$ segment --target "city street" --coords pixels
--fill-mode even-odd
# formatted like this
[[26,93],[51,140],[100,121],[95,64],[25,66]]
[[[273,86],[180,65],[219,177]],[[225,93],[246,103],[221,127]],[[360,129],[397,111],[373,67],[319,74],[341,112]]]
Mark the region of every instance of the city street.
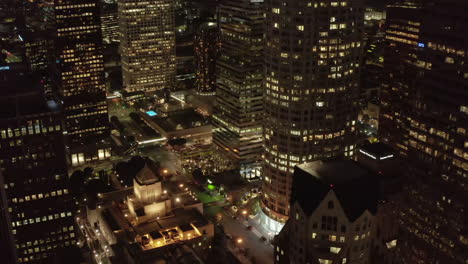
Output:
[[[235,241],[233,241],[241,247],[247,248],[248,256],[252,256],[255,260],[254,264],[255,263],[264,264],[269,264],[273,263],[273,246],[267,242],[261,240],[262,235],[255,229],[251,230],[247,229],[248,225],[246,221],[240,218],[236,220],[229,215],[224,215],[223,219],[221,222],[223,226],[226,233],[231,235]],[[242,243],[237,243],[237,239],[242,239]]]

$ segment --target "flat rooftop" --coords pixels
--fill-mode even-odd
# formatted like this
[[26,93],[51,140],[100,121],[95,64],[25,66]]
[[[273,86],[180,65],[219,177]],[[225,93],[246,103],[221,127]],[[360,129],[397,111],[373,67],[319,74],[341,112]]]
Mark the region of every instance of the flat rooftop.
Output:
[[192,128],[204,126],[209,125],[209,121],[204,117],[192,108],[184,109],[168,113],[168,116],[164,117],[154,116],[148,118],[154,122],[166,131],[173,131]]
[[192,224],[196,227],[201,227],[205,226],[209,224],[208,220],[195,208],[189,209],[177,209],[173,210],[173,215],[148,222],[143,223],[135,227],[137,234],[140,235],[150,234],[154,232],[162,231],[173,228],[180,227],[187,228],[187,225]]
[[316,178],[320,181],[327,184],[340,184],[348,182],[352,180],[368,174],[369,172],[365,169],[360,166],[355,162],[351,160],[339,159],[332,159],[328,160],[323,160],[297,165],[297,167],[307,173]]

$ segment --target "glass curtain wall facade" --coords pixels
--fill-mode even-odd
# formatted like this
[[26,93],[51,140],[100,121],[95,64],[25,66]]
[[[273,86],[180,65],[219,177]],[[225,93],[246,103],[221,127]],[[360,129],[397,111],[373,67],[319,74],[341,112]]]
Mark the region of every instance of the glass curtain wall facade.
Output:
[[467,145],[468,117],[468,71],[467,67],[468,41],[466,30],[468,19],[465,12],[468,8],[468,2],[461,0],[433,0],[421,2],[406,1],[407,6],[396,0],[389,4],[387,15],[388,24],[386,53],[384,60],[388,80],[384,89],[386,95],[381,116],[381,120],[387,124],[382,129],[382,139],[396,147],[408,160],[407,183],[404,187],[404,192],[399,219],[400,231],[398,239],[397,254],[402,263],[465,263],[468,256],[466,249],[468,242],[468,235],[466,227],[466,194],[468,162]]
[[213,117],[214,126],[213,135],[213,141],[219,147],[220,151],[240,169],[241,176],[248,180],[260,177],[260,163],[262,147],[262,116],[263,112],[262,97],[262,57],[264,10],[263,1],[237,0],[226,0],[220,4],[218,11],[221,45],[221,53],[217,61],[216,92],[216,104]]
[[170,89],[174,86],[176,71],[175,42],[175,19],[174,15],[175,1],[171,0],[123,0],[118,2],[118,13],[120,36],[120,46],[122,67],[123,87],[128,91],[139,91],[152,92],[163,89]]
[[262,211],[261,219],[268,228],[277,233],[288,217],[293,168],[296,164],[343,155],[351,158],[354,154],[356,135],[355,131],[358,108],[359,79],[360,71],[362,35],[364,15],[362,1],[328,1],[292,0],[286,1],[266,0],[266,27],[264,77],[264,158],[261,207]]
[[70,155],[70,163],[75,166],[87,162],[105,159],[110,157],[110,147],[103,141],[109,137],[109,127],[108,110],[106,98],[106,90],[102,49],[102,43],[98,0],[56,0],[55,5],[56,27],[57,27],[56,46],[57,57],[56,63],[58,72],[57,81],[60,96],[64,106],[65,129],[67,149]]

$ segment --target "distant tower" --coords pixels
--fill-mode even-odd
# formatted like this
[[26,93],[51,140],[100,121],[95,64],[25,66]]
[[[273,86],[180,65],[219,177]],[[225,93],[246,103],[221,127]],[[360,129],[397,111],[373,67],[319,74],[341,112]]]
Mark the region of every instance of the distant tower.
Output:
[[43,90],[47,97],[53,98],[53,89],[51,81],[51,67],[53,63],[54,54],[54,43],[51,30],[34,30],[25,30],[21,34],[24,43],[25,49],[25,55],[29,65],[31,71],[41,76],[41,85]]
[[266,227],[276,233],[288,217],[293,168],[297,164],[320,159],[344,155],[349,157],[353,157],[356,135],[355,129],[357,116],[362,36],[364,18],[362,1],[333,1],[287,0],[281,2],[266,0],[266,25],[264,81],[264,144],[263,191],[261,205],[263,213],[262,220]]
[[195,68],[196,66],[195,88],[198,94],[203,95],[214,95],[216,86],[216,77],[215,73],[216,65],[216,61],[219,56],[220,45],[219,38],[219,31],[216,22],[207,22],[201,26],[198,32],[195,36],[194,46],[195,52]]
[[118,6],[116,0],[102,0],[101,7],[101,16],[100,14],[101,19],[102,37],[104,42],[108,44],[108,43],[117,42],[120,40],[119,37],[118,13]]
[[105,159],[110,157],[110,146],[104,142],[109,138],[109,123],[104,72],[104,67],[102,49],[102,42],[99,11],[99,0],[55,0],[55,10],[57,33],[56,45],[58,74],[57,79],[57,84],[64,108],[66,142],[72,165],[78,165],[87,162]]
[[120,36],[120,46],[122,62],[122,72],[124,89],[128,91],[139,91],[152,92],[163,89],[169,89],[173,88],[175,81],[176,68],[175,47],[175,29],[174,8],[175,2],[172,0],[151,0],[147,1],[133,0],[122,0],[118,2],[118,13]]
[[262,146],[261,137],[263,115],[262,88],[263,35],[264,11],[263,1],[237,0],[226,0],[219,6],[218,15],[221,38],[221,54],[217,61],[217,73],[216,104],[213,117],[214,126],[213,137],[214,142],[225,155],[239,167],[242,177],[249,180],[259,178]]

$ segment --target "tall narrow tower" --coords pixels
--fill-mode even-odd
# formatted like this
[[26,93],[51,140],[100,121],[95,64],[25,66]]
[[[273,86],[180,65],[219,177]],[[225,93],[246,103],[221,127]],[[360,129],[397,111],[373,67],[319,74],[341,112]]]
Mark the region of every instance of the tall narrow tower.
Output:
[[118,13],[120,36],[120,46],[122,62],[123,87],[128,91],[141,91],[150,92],[163,89],[169,89],[173,87],[175,80],[176,69],[175,46],[175,20],[174,16],[175,0],[151,0],[147,1],[133,0],[123,0],[118,2]]
[[109,137],[109,124],[103,61],[101,32],[98,0],[55,0],[55,10],[57,33],[56,45],[58,74],[57,83],[64,108],[66,143],[72,165],[78,165],[86,162],[104,159],[110,157],[110,147],[103,141]]
[[259,178],[260,161],[262,148],[261,136],[262,126],[262,63],[264,8],[263,1],[237,0],[225,0],[218,9],[221,44],[221,54],[217,61],[217,69],[216,105],[213,117],[214,123],[213,140],[220,150],[240,168],[241,175],[246,179]]
[[356,0],[328,1],[304,0],[288,0],[280,2],[272,0],[266,0],[266,27],[264,76],[264,102],[265,112],[263,136],[264,141],[263,193],[261,204],[263,214],[261,218],[265,225],[274,232],[278,232],[282,225],[288,218],[293,167],[297,164],[341,155],[353,156],[355,141],[355,124],[357,117],[357,100],[360,68],[363,19],[362,1]]

